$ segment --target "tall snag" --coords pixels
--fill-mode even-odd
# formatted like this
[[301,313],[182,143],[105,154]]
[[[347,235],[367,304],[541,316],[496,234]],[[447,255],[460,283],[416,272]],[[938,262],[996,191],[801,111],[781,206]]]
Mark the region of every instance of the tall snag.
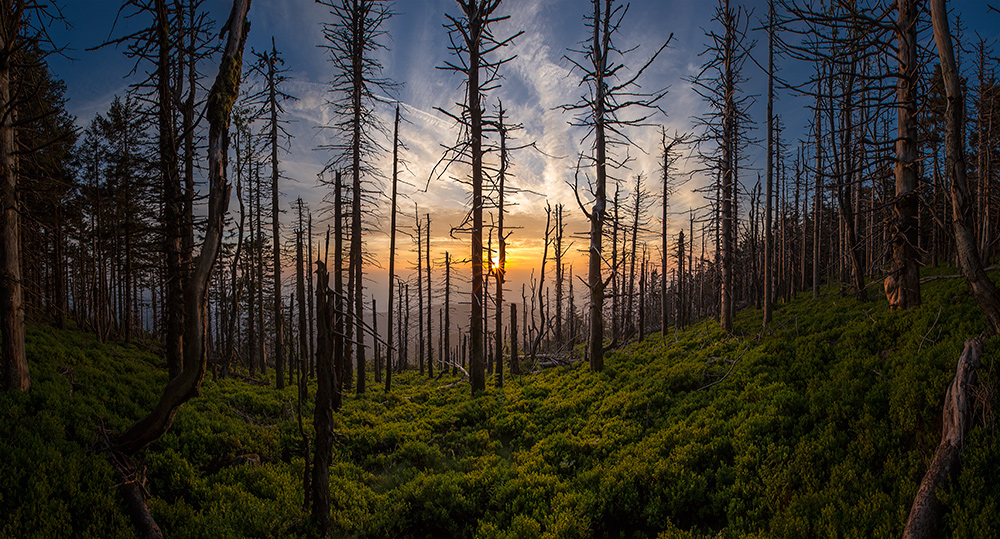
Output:
[[318,0],[329,8],[334,22],[323,24],[323,33],[334,73],[330,92],[335,95],[331,101],[333,113],[338,119],[328,126],[338,134],[338,141],[324,147],[334,154],[327,168],[346,167],[351,176],[351,237],[349,263],[350,285],[348,302],[353,305],[350,335],[355,335],[353,344],[357,368],[356,392],[360,394],[366,390],[364,330],[363,242],[364,190],[373,188],[369,184],[381,177],[375,163],[384,150],[379,142],[386,131],[374,110],[382,94],[394,94],[397,84],[382,76],[382,66],[376,53],[387,48],[380,41],[386,34],[384,26],[392,15],[389,2],[384,0]]
[[954,232],[960,269],[973,297],[985,314],[990,331],[995,334],[1000,333],[1000,292],[986,273],[984,265],[977,248],[974,227],[974,217],[967,177],[967,168],[964,146],[964,93],[953,49],[945,0],[930,0],[934,36],[937,47],[946,97],[945,134],[945,144],[948,166],[951,170],[951,194]]
[[[467,156],[471,161],[472,208],[471,241],[472,284],[470,331],[470,379],[473,396],[485,391],[486,377],[485,366],[484,311],[485,305],[483,264],[483,134],[484,128],[482,104],[483,95],[498,85],[498,68],[512,58],[494,59],[489,55],[508,45],[521,33],[505,38],[497,38],[492,31],[492,26],[510,17],[494,15],[502,0],[456,0],[462,13],[458,16],[446,15],[449,21],[447,25],[451,42],[449,49],[460,60],[455,63],[447,61],[441,69],[457,72],[466,77],[466,102],[458,104],[461,112],[455,114],[439,109],[457,122],[463,131],[459,141],[442,160],[449,164],[461,160]],[[441,169],[439,177],[445,173]]]
[[[649,94],[639,90],[638,80],[671,40],[673,35],[627,80],[620,79],[625,53],[614,45],[613,40],[628,9],[628,4],[615,6],[614,0],[592,0],[593,12],[585,16],[585,24],[592,32],[592,37],[582,49],[568,51],[583,57],[578,60],[568,59],[581,74],[581,86],[587,90],[576,103],[561,106],[563,110],[578,115],[572,124],[590,129],[588,136],[593,138],[593,154],[580,156],[580,168],[585,162],[595,167],[595,183],[590,187],[594,206],[588,211],[580,198],[578,183],[575,190],[580,209],[590,222],[590,237],[588,286],[590,290],[590,332],[587,349],[591,370],[598,371],[603,370],[604,336],[603,309],[605,284],[602,274],[603,265],[602,240],[607,202],[608,164],[617,169],[623,165],[608,152],[609,146],[628,145],[628,138],[620,131],[625,128],[647,125],[647,121],[656,111],[663,112],[656,104],[666,93],[665,88]],[[637,117],[628,118],[625,113],[633,108],[643,110]],[[614,61],[612,55],[617,55],[622,63]]]

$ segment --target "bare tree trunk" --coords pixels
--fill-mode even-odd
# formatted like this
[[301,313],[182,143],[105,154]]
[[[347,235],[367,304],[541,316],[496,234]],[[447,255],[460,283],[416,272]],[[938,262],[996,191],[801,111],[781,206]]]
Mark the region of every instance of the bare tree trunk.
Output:
[[388,276],[387,340],[385,387],[386,392],[391,391],[393,356],[394,350],[393,346],[392,313],[394,286],[396,231],[397,197],[400,111],[398,104],[395,111],[393,138],[393,164],[391,193],[390,246]]
[[335,314],[329,300],[329,277],[324,263],[317,260],[317,288],[316,292],[317,324],[317,347],[316,354],[317,386],[313,421],[316,435],[316,449],[313,455],[313,470],[311,499],[312,511],[312,521],[318,525],[322,537],[329,537],[331,522],[329,479],[329,469],[332,453],[333,432],[332,427],[333,411],[339,407],[340,385],[337,366],[338,342],[330,337],[339,333],[333,326],[333,317],[342,318],[340,314]]
[[427,321],[427,332],[426,349],[428,373],[429,378],[434,376],[433,363],[433,340],[432,321],[433,317],[432,302],[431,258],[430,251],[431,219],[429,213],[425,215],[426,225],[425,235],[426,245],[425,253],[426,259],[426,266],[425,270],[426,274],[427,294]]
[[517,342],[518,335],[517,326],[517,306],[516,302],[511,302],[510,307],[510,348],[511,352],[510,369],[512,375],[515,376],[520,374],[520,369]]
[[762,324],[764,328],[771,320],[772,315],[773,257],[772,210],[772,192],[774,181],[774,166],[775,154],[774,125],[775,121],[773,109],[774,95],[774,35],[775,31],[774,8],[774,0],[768,0],[768,66],[767,71],[768,79],[767,102],[767,146],[766,187],[764,244],[764,279]]
[[736,139],[736,112],[734,100],[735,82],[732,61],[734,54],[735,39],[729,0],[725,0],[726,34],[724,41],[724,102],[722,154],[722,171],[721,232],[722,236],[721,257],[721,274],[720,325],[723,331],[732,332],[733,300],[733,267],[735,259],[734,200],[735,191],[734,178]]
[[[346,306],[350,304],[350,299],[345,293],[343,278],[343,186],[341,173],[338,171],[335,176],[334,215],[334,298],[333,304],[334,329],[332,341],[333,347],[333,367],[335,374],[336,385],[334,389],[335,399],[341,399],[344,390],[350,387],[349,369],[350,363],[351,338],[353,325],[347,315]],[[319,334],[323,330],[320,326],[325,323],[322,319],[321,307],[318,301],[320,291],[325,289],[319,283],[319,275],[317,271],[317,316],[319,320],[317,324],[317,347],[316,362],[320,357]],[[326,239],[325,252],[329,254],[329,237],[330,231],[328,226]],[[319,378],[320,369],[317,364],[316,371]]]
[[308,344],[309,336],[306,307],[305,266],[303,244],[303,237],[305,233],[303,219],[303,208],[302,199],[298,198],[299,225],[296,240],[296,292],[298,307],[299,366],[300,392],[304,387],[304,373],[308,372]]
[[974,402],[973,389],[982,351],[982,344],[976,338],[965,341],[963,352],[959,359],[955,377],[949,385],[944,401],[942,437],[915,497],[903,534],[903,539],[919,539],[940,537],[942,532],[939,528],[943,506],[934,491],[944,488],[950,480],[956,476],[960,465],[960,456],[972,418]]
[[908,309],[920,305],[918,237],[919,233],[918,223],[917,162],[916,90],[917,80],[917,10],[915,0],[898,0],[897,34],[899,73],[897,79],[897,129],[895,171],[895,198],[892,225],[892,241],[893,265],[885,279],[884,287],[891,309]]
[[505,209],[504,202],[506,173],[508,164],[507,143],[507,131],[504,122],[504,113],[501,102],[498,113],[501,148],[500,149],[500,168],[498,176],[498,230],[497,234],[499,247],[498,266],[495,270],[495,293],[494,297],[495,319],[495,333],[494,338],[497,379],[496,380],[497,387],[503,388],[503,356],[502,349],[503,333],[502,322],[503,300],[503,288],[505,279],[506,263],[506,239],[504,227],[504,219]]
[[453,375],[457,374],[457,367],[450,346],[450,338],[451,328],[450,321],[451,301],[450,294],[451,284],[450,286],[451,261],[450,252],[445,252],[445,280],[444,303],[444,328],[443,333],[445,356],[442,357],[443,369],[447,369],[449,362],[452,366],[451,370]]
[[820,126],[821,120],[819,103],[817,99],[816,123],[815,127],[816,157],[815,161],[816,165],[815,184],[813,192],[813,243],[812,294],[814,299],[819,297],[820,275],[820,256],[822,221],[822,191],[823,185],[822,174],[823,166],[822,141]]
[[284,388],[285,359],[283,343],[284,335],[281,295],[281,262],[280,229],[279,188],[278,133],[276,63],[277,54],[272,41],[272,50],[270,55],[263,56],[266,60],[268,69],[267,75],[268,107],[270,115],[269,136],[270,141],[272,237],[273,277],[273,288],[272,295],[273,307],[274,339],[276,379],[276,387],[280,389]]
[[470,337],[470,373],[471,391],[474,396],[484,392],[486,383],[483,329],[483,310],[485,306],[483,266],[483,185],[482,112],[480,87],[481,47],[481,37],[486,24],[481,9],[488,9],[488,5],[476,5],[477,1],[472,0],[466,11],[468,17],[470,42],[468,49],[468,60],[467,109],[469,113],[472,166],[472,216],[471,261],[472,267]]
[[423,285],[423,244],[422,237],[423,229],[418,209],[415,206],[415,212],[417,244],[417,268],[418,272],[417,279],[418,303],[418,353],[419,375],[425,374],[425,354],[424,322],[423,318],[424,314]]
[[964,98],[954,54],[944,0],[930,0],[934,36],[938,51],[946,96],[945,133],[946,155],[952,178],[951,192],[953,223],[957,253],[961,271],[974,298],[985,314],[990,331],[995,334],[1000,333],[1000,293],[986,273],[975,242],[974,221],[967,178],[967,167],[964,152],[964,137],[962,131],[964,124]]
[[607,185],[606,114],[606,88],[605,77],[607,65],[607,46],[611,13],[609,4],[602,17],[600,0],[593,0],[594,10],[592,46],[594,65],[594,72],[597,76],[594,86],[594,124],[596,159],[596,181],[593,206],[588,216],[590,221],[590,241],[589,252],[588,285],[590,289],[590,304],[589,309],[590,329],[587,350],[591,371],[602,371],[604,364],[604,352],[603,348],[604,328],[603,318],[604,284],[602,273],[602,240],[607,200],[606,189]]
[[[548,257],[548,249],[550,241],[551,225],[551,217],[552,211],[547,202],[546,209],[546,221],[543,254],[537,286],[537,297],[539,305],[539,325],[535,331],[534,341],[533,341],[530,354],[532,358],[536,357],[540,344],[547,332],[547,318],[545,310],[544,295],[544,281],[546,261]],[[532,323],[535,323],[534,317],[532,317]]]
[[17,189],[17,167],[15,123],[17,113],[14,109],[11,67],[15,35],[21,31],[24,1],[16,1],[13,6],[7,1],[0,9],[0,29],[5,35],[0,36],[0,52],[4,59],[0,64],[0,105],[3,109],[0,124],[0,340],[4,369],[3,389],[9,391],[29,391],[31,383],[25,348],[25,333],[19,244],[20,240],[20,231]]
[[158,403],[153,411],[135,423],[114,440],[115,449],[127,455],[133,455],[166,432],[180,406],[199,392],[206,368],[206,357],[204,349],[208,283],[216,260],[223,233],[223,220],[228,206],[230,190],[225,170],[231,107],[238,95],[243,51],[245,40],[246,18],[251,0],[235,0],[227,29],[228,36],[218,75],[209,95],[207,115],[209,122],[209,185],[208,222],[203,243],[192,273],[185,286],[183,305],[167,307],[171,309],[183,308],[187,313],[185,320],[183,368],[181,374],[168,382]]

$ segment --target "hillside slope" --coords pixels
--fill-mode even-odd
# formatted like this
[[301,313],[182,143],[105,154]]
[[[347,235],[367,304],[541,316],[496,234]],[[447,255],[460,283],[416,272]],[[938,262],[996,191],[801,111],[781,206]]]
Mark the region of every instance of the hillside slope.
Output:
[[[862,304],[827,290],[821,299],[802,298],[776,308],[773,325],[760,337],[760,312],[745,311],[736,318],[736,336],[726,336],[709,320],[663,338],[657,334],[608,356],[605,372],[591,373],[581,364],[523,376],[472,401],[466,383],[448,376],[430,382],[411,373],[400,377],[392,395],[377,389],[358,399],[352,395],[335,417],[337,434],[331,479],[335,529],[344,537],[899,537],[919,482],[940,436],[941,404],[964,339],[980,334],[986,326],[960,279],[927,282],[923,290],[924,306],[907,313],[889,312],[882,299]],[[102,345],[86,334],[35,326],[29,333],[29,356],[35,385],[29,394],[0,396],[0,537],[132,537],[107,464],[91,450],[99,428],[122,429],[151,406],[164,382],[163,367],[152,346]],[[294,388],[281,391],[236,380],[206,381],[202,396],[183,407],[172,430],[144,454],[154,515],[170,537],[301,537],[310,534],[300,492],[303,467]],[[947,536],[994,537],[1000,528],[1000,445],[996,442],[993,394],[996,338],[986,342],[976,423],[965,450],[962,474],[945,497]],[[305,425],[308,432],[312,403],[306,403]]]

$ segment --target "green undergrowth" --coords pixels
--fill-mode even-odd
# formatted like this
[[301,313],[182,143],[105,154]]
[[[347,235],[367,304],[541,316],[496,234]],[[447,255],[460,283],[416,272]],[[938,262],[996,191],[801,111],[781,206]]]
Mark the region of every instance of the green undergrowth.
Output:
[[[429,381],[410,372],[397,377],[391,395],[377,387],[361,398],[351,395],[335,418],[334,456],[330,476],[335,537],[503,538],[571,537],[899,537],[920,479],[940,438],[941,404],[965,339],[982,334],[986,324],[960,279],[931,281],[923,286],[923,306],[907,312],[890,312],[881,297],[862,303],[828,288],[818,301],[804,296],[776,307],[773,324],[761,335],[759,310],[739,313],[732,336],[707,320],[679,332],[657,333],[608,356],[604,372],[591,373],[583,363],[508,379],[503,390],[491,386],[483,397],[471,400],[467,383],[451,376]],[[8,537],[129,537],[133,535],[104,458],[90,451],[100,426],[120,431],[152,405],[164,381],[163,365],[153,346],[102,345],[84,333],[34,326],[28,336],[34,388],[26,395],[0,395],[0,535]],[[201,396],[181,409],[170,432],[143,454],[153,513],[170,537],[307,537],[311,532],[301,498],[303,466],[294,389],[278,390],[233,379],[214,381],[208,377]],[[987,340],[976,414],[956,483],[939,493],[947,508],[943,534],[956,537],[994,537],[1000,528],[1000,448],[993,429],[994,358],[999,340]],[[304,424],[311,436],[311,401]]]

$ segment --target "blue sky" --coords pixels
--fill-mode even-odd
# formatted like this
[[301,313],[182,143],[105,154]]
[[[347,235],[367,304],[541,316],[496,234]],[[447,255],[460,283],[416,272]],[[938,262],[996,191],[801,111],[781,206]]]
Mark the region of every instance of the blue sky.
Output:
[[[503,86],[489,97],[503,99],[513,121],[525,124],[522,140],[534,140],[548,155],[568,157],[555,159],[527,150],[515,156],[515,183],[538,194],[520,195],[509,222],[525,228],[512,237],[513,248],[522,250],[526,265],[531,256],[540,257],[544,201],[565,203],[569,213],[570,233],[587,230],[566,181],[571,181],[582,132],[569,126],[570,115],[553,108],[579,98],[578,78],[562,55],[587,36],[581,16],[591,3],[584,0],[506,0],[501,9],[512,18],[494,28],[497,36],[525,30],[508,52],[518,57],[505,68]],[[386,75],[404,84],[399,94],[409,123],[403,129],[409,167],[403,178],[413,185],[404,189],[412,202],[402,202],[401,209],[412,216],[414,202],[433,212],[438,247],[467,255],[467,242],[445,238],[449,225],[457,225],[465,207],[466,194],[462,186],[448,179],[432,183],[426,192],[422,192],[432,166],[442,154],[441,145],[455,142],[454,126],[435,107],[455,110],[454,102],[463,99],[459,76],[437,69],[448,57],[444,13],[457,13],[454,0],[398,0],[388,27],[388,51],[383,58]],[[283,157],[284,174],[294,180],[281,187],[289,206],[297,196],[317,204],[325,191],[315,186],[316,175],[329,157],[315,150],[329,133],[315,128],[330,119],[323,105],[330,73],[325,51],[317,46],[322,41],[320,22],[329,20],[328,9],[309,0],[254,0],[252,7],[248,49],[265,50],[273,36],[294,78],[287,90],[300,100],[289,107],[293,139],[291,153]],[[705,48],[704,28],[710,27],[715,2],[703,1],[633,0],[617,41],[621,49],[639,46],[631,57],[640,63],[673,32],[672,46],[655,62],[644,82],[644,89],[671,88],[662,105],[668,116],[653,119],[670,129],[691,130],[691,118],[704,110],[704,105],[683,78],[693,75],[704,60],[697,55]],[[131,63],[116,49],[85,51],[112,35],[121,35],[138,27],[138,21],[119,20],[117,28],[112,29],[119,2],[101,1],[65,1],[64,12],[72,28],[52,31],[57,45],[68,45],[67,57],[52,59],[52,70],[68,83],[69,109],[84,127],[96,113],[105,111],[113,96],[126,91]],[[657,190],[659,129],[646,128],[633,133],[641,150],[633,150],[632,170],[621,173],[630,185],[638,172],[652,179],[647,185],[651,191]],[[982,35],[996,39],[1000,15],[988,12],[984,1],[951,3]],[[790,133],[799,134],[807,119],[804,100],[783,94],[776,110],[783,115]],[[746,67],[747,91],[761,95],[766,78],[751,62]],[[697,179],[676,195],[675,211],[703,202],[688,190],[702,180]],[[223,21],[230,10],[226,0],[209,0],[206,5],[215,21]],[[745,2],[757,18],[766,15],[766,2]],[[750,112],[759,125],[764,121],[763,98]],[[765,59],[764,36],[759,32],[756,55]],[[388,239],[372,236],[369,247],[377,251]],[[751,156],[750,163],[761,169],[763,159]],[[756,171],[746,171],[743,179],[756,180]],[[698,163],[680,163],[682,169],[698,168]],[[392,115],[388,105],[383,112],[387,122]],[[412,217],[403,218],[401,224],[412,224]]]

